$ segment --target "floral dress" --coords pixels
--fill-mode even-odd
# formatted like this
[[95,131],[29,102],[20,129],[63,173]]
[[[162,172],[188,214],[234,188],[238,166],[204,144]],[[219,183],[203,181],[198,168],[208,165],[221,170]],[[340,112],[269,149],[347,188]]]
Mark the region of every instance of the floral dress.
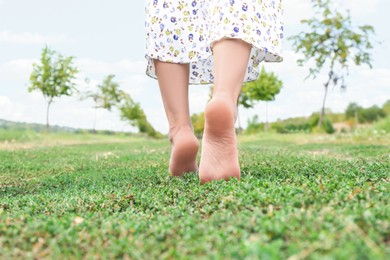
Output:
[[235,38],[244,40],[252,45],[251,53],[244,81],[252,81],[258,77],[260,68],[259,64],[263,61],[270,62],[282,62],[283,16],[282,0],[147,0],[145,29],[146,35],[146,58],[148,62],[146,74],[156,79],[156,74],[153,59],[174,63],[190,63],[190,84],[204,84],[213,83],[213,69],[212,43],[224,38]]

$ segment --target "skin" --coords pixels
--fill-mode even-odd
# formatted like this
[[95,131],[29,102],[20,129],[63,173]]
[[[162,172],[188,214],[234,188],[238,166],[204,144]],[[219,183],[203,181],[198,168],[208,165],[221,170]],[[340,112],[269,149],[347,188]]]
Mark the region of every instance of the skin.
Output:
[[[199,176],[201,184],[216,180],[227,180],[231,178],[240,178],[240,169],[238,159],[237,139],[234,126],[237,115],[237,103],[246,71],[251,48],[250,44],[237,39],[223,39],[213,44],[213,51],[215,63],[213,96],[205,108],[205,127],[202,144],[201,158],[199,168]],[[197,171],[196,157],[199,147],[197,140],[193,132],[189,112],[188,90],[189,72],[189,64],[182,64],[166,63],[155,60],[156,71],[165,110],[170,127],[169,134],[172,147],[169,170],[172,176],[181,176],[186,172]]]
[[198,170],[196,158],[199,147],[198,141],[193,132],[189,111],[188,91],[189,73],[189,64],[184,64],[166,63],[156,60],[155,61],[156,72],[165,110],[169,125],[169,137],[171,144],[171,153],[169,171],[172,176],[181,176],[186,172],[192,172]]

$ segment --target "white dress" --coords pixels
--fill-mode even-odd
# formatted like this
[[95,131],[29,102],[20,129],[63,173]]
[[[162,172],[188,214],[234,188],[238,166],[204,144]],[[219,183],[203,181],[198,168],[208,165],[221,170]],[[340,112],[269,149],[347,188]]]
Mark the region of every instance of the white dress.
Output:
[[257,79],[260,69],[259,62],[282,62],[283,16],[282,0],[147,0],[146,11],[146,58],[148,62],[146,74],[156,79],[156,74],[153,59],[175,63],[190,63],[190,84],[204,84],[213,83],[213,69],[212,43],[223,38],[236,38],[244,40],[252,45],[252,49],[244,82]]

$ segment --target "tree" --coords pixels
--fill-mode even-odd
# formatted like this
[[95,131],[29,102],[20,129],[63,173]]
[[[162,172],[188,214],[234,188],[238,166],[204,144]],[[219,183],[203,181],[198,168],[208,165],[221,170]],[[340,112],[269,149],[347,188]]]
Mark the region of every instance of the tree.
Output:
[[369,25],[357,26],[359,27],[352,26],[351,17],[348,11],[343,14],[334,6],[330,0],[312,0],[313,6],[315,10],[315,15],[312,19],[306,20],[302,20],[301,23],[309,26],[309,30],[298,34],[289,38],[293,43],[293,47],[299,52],[303,54],[303,58],[298,59],[297,62],[300,66],[312,61],[315,63],[309,69],[309,73],[306,79],[311,77],[315,79],[325,67],[327,71],[328,78],[324,85],[325,90],[318,126],[321,128],[325,112],[325,104],[330,83],[335,86],[340,85],[341,89],[346,89],[345,77],[348,73],[349,64],[353,63],[358,66],[364,64],[368,65],[371,68],[372,55],[371,50],[373,46],[370,41],[370,37],[374,32],[374,28]]
[[373,106],[366,108],[362,110],[362,123],[372,123],[379,120],[380,119],[386,117],[386,112],[381,108],[376,105],[373,105]]
[[191,117],[191,119],[194,130],[195,135],[199,138],[203,135],[205,122],[204,113],[204,112],[197,114],[193,114]]
[[[257,101],[266,101],[266,102],[275,100],[275,96],[279,93],[283,85],[282,81],[278,79],[278,78],[273,72],[267,73],[263,66],[261,72],[258,78],[254,81],[249,82],[245,83],[242,89],[241,94],[239,98],[239,104],[246,108],[253,108]],[[268,103],[266,103],[266,117],[265,130],[269,129],[268,128]]]
[[361,116],[361,112],[363,108],[358,105],[357,103],[353,102],[347,106],[345,113],[345,115],[347,119],[351,118],[355,119],[354,120],[355,127],[359,122],[359,116]]
[[75,90],[77,92],[75,81],[78,70],[73,64],[74,57],[66,57],[50,49],[46,46],[42,52],[40,64],[33,64],[33,71],[30,76],[30,80],[28,90],[30,92],[37,90],[41,91],[47,102],[46,123],[47,128],[49,128],[49,110],[51,105],[54,101],[54,99],[63,96],[71,96]]
[[258,115],[254,115],[252,118],[247,120],[247,127],[245,131],[245,133],[249,134],[256,133],[260,132],[262,129],[265,129],[265,127],[264,123],[260,123],[259,121],[259,117]]
[[[110,111],[120,103],[125,93],[120,89],[120,84],[114,81],[115,75],[111,74],[104,78],[101,84],[97,85],[96,91],[90,91],[86,92],[84,99],[91,98],[95,103],[95,114],[93,127],[93,131],[95,132],[96,124],[96,113],[97,109],[101,108],[102,109],[106,109]],[[86,81],[89,82],[88,78]]]
[[386,114],[386,116],[390,116],[390,100],[388,100],[383,104],[382,108]]
[[155,130],[152,125],[148,121],[146,115],[141,107],[139,103],[135,103],[131,97],[127,93],[121,92],[122,98],[121,97],[122,102],[118,105],[121,115],[121,120],[129,120],[132,126],[138,127],[140,133],[146,133],[148,136],[156,138],[161,138],[162,134]]
[[386,113],[384,109],[379,107],[376,105],[366,108],[364,108],[360,106],[356,103],[350,103],[346,109],[345,114],[347,119],[348,118],[354,118],[355,122],[355,124],[360,123],[371,123],[377,121],[382,118],[386,117]]
[[363,108],[357,104],[358,103],[353,102],[349,104],[348,105],[345,111],[346,118],[351,118],[355,117],[356,113]]
[[111,74],[110,73],[103,81],[100,85],[96,85],[100,93],[100,97],[98,99],[98,107],[101,108],[106,109],[109,111],[119,103],[122,101],[122,100],[126,95],[124,91],[120,90],[120,84],[114,81],[115,75]]
[[103,82],[97,86],[97,91],[90,91],[85,94],[85,98],[92,98],[95,103],[95,109],[101,108],[106,109],[111,112],[115,107],[120,113],[121,120],[129,120],[131,125],[137,127],[141,133],[145,133],[150,136],[155,138],[159,138],[163,135],[155,130],[151,124],[147,120],[147,118],[139,103],[134,102],[130,95],[124,91],[120,89],[120,85],[118,82],[114,81],[115,75],[111,74],[104,78]]
[[[318,128],[318,122],[320,119],[320,113],[316,112],[318,113],[313,113],[309,118],[308,123],[311,127],[311,130],[315,132],[320,132],[324,131],[329,134],[331,134],[335,132],[335,130],[333,127],[332,123],[329,119],[328,117],[324,117],[323,120],[322,127],[320,128]],[[317,128],[315,127],[317,124]]]

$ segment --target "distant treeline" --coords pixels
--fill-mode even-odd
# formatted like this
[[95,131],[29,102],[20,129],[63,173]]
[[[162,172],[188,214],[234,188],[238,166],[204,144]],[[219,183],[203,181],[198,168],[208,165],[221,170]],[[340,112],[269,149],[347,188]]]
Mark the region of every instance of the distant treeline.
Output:
[[[40,133],[41,132],[45,132],[48,130],[47,129],[46,125],[42,124],[32,123],[16,122],[0,119],[0,129],[8,131],[32,131]],[[96,133],[109,135],[113,135],[119,133],[114,131],[108,130],[101,130],[85,129],[66,127],[55,125],[51,126],[50,127],[50,132],[53,133],[76,133],[74,134],[83,133]]]
[[[319,112],[312,113],[309,117],[298,117],[279,120],[267,124],[259,121],[259,117],[256,115],[247,122],[247,128],[239,131],[249,134],[267,130],[279,133],[284,133],[307,132],[305,133],[320,132],[333,133],[339,130],[336,124],[341,124],[345,131],[352,129],[360,124],[370,124],[379,121],[387,121],[380,124],[383,129],[390,132],[390,99],[381,107],[376,105],[365,108],[355,103],[350,103],[347,107],[344,113],[334,113],[328,110],[321,130],[317,126],[319,118]],[[7,131],[22,131],[47,132],[47,127],[43,124],[16,122],[0,119],[0,130]],[[106,130],[99,130],[64,127],[56,125],[50,127],[50,132],[57,133],[96,133],[108,135],[124,134],[121,132]],[[191,117],[195,132],[199,137],[203,133],[204,123],[204,113],[194,114]]]
[[[390,118],[390,99],[381,107],[375,105],[365,108],[355,103],[350,103],[347,107],[344,113],[334,113],[328,109],[324,120],[322,129],[318,129],[317,125],[319,118],[319,113],[317,112],[312,113],[309,117],[302,117],[290,118],[283,120],[279,120],[270,124],[269,128],[279,133],[309,132],[319,132],[323,131],[327,133],[333,133],[339,130],[350,130],[356,127],[360,124],[370,124],[385,118]],[[247,128],[243,131],[246,133],[253,133],[265,130],[265,123],[259,121],[257,114],[252,119],[248,120]],[[342,125],[337,129],[335,128],[336,124]]]

